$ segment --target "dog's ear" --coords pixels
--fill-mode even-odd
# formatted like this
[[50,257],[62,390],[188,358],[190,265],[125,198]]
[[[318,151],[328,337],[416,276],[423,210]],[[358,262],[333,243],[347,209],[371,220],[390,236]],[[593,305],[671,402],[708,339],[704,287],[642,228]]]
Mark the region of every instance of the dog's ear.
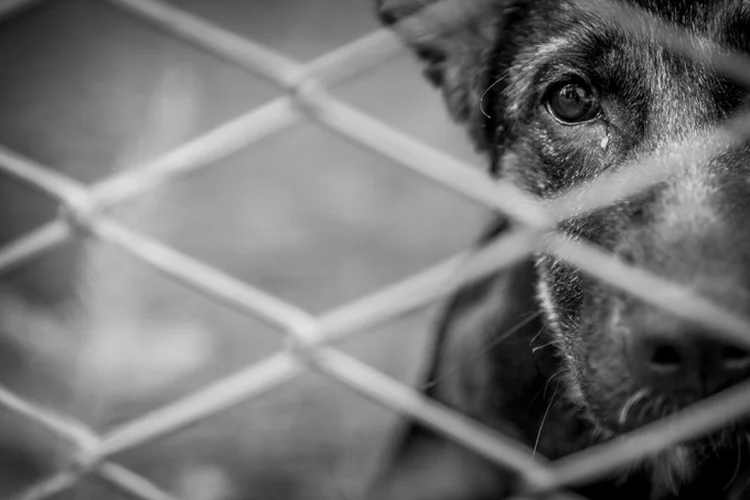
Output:
[[372,487],[364,497],[368,500],[419,500],[423,499],[438,500],[500,498],[498,491],[510,495],[512,482],[508,474],[493,466],[479,456],[416,424],[410,424],[395,450],[387,454],[390,459],[385,467],[377,473]]
[[[486,90],[500,77],[512,58],[508,54],[514,44],[509,43],[510,31],[504,28],[518,18],[518,14],[529,2],[518,0],[376,0],[378,14],[383,23],[394,29],[425,65],[425,75],[431,83],[442,90],[450,113],[456,121],[467,126],[475,146],[481,150],[490,150],[499,132],[503,131],[503,123],[494,116],[492,97],[489,92],[481,103]],[[501,91],[500,86],[492,91]]]
[[490,0],[378,0],[378,13],[383,23],[392,28],[410,46],[425,65],[424,75],[435,86],[442,89],[449,112],[456,121],[467,124],[473,140],[480,149],[484,149],[486,140],[484,130],[478,130],[483,124],[479,101],[487,83],[488,60],[494,47],[495,29],[494,2]]

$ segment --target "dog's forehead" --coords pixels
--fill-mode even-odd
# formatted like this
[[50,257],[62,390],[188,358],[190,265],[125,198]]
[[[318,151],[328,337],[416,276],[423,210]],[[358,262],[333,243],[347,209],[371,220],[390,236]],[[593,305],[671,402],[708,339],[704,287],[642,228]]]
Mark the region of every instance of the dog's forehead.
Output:
[[747,0],[626,0],[629,4],[637,6],[677,24],[688,26],[706,24],[710,24],[719,17],[735,16],[743,10],[743,4],[750,4]]
[[[737,45],[745,43],[750,35],[750,0],[623,0],[617,2],[636,9],[645,15],[685,29],[689,33],[694,33],[709,37],[718,42],[726,43],[746,51],[749,47]],[[599,8],[607,3],[600,0],[564,0],[558,4],[564,17],[571,21],[585,19],[594,26],[600,29],[617,29],[617,20],[600,15]]]
[[[648,61],[642,57],[653,50],[663,48],[663,28],[673,26],[682,30],[685,42],[692,43],[699,53],[708,46],[725,47],[742,52],[750,53],[750,0],[671,1],[659,0],[624,0],[614,3],[628,6],[629,10],[619,11],[614,15],[606,9],[607,2],[599,0],[564,0],[552,3],[558,8],[539,11],[536,25],[539,30],[534,43],[527,44],[523,50],[525,62],[535,61],[531,66],[538,66],[560,57],[564,59],[582,58],[589,62],[595,56],[620,48],[625,50],[625,57],[633,60],[639,66]],[[624,24],[618,16],[625,16],[633,14],[643,28],[633,31],[628,25],[629,18]],[[687,60],[686,56],[680,56],[676,59]],[[696,66],[687,71],[699,71]]]

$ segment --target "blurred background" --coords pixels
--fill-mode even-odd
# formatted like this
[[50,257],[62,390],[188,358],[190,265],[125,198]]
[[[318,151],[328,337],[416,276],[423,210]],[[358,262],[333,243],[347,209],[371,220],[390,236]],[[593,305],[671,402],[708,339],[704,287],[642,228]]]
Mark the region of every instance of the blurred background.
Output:
[[[113,209],[115,216],[132,227],[317,315],[433,265],[472,242],[489,216],[485,210],[304,119],[222,161]],[[43,407],[75,417],[101,433],[260,360],[284,345],[280,333],[184,288],[106,244],[80,239],[0,277],[0,384]],[[0,22],[0,145],[89,184],[145,162],[282,94],[278,88],[98,0],[52,0]],[[322,376],[310,374],[185,430],[115,458],[185,500],[359,499],[398,417]],[[378,28],[370,0],[173,0],[175,5],[304,63]],[[405,52],[377,68],[331,88],[333,94],[396,128],[479,166],[463,132],[449,121],[438,94],[422,79],[416,61]],[[439,304],[348,339],[343,350],[408,384],[415,385],[438,308]],[[65,464],[71,448],[49,433],[0,407],[0,499],[24,489],[42,474]],[[56,204],[0,173],[0,246],[56,217]],[[59,499],[119,499],[128,497],[91,476]]]

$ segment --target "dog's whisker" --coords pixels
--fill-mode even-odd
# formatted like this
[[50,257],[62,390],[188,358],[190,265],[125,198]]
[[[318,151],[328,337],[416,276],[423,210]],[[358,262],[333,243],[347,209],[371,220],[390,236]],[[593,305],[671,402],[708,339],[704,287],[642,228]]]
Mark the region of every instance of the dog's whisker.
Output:
[[532,353],[536,353],[538,351],[547,347],[560,344],[559,340],[554,340],[542,345],[532,348]]
[[721,448],[720,444],[717,442],[715,438],[711,437],[710,439],[712,442],[712,446],[714,454],[717,458],[720,458],[720,454]]
[[529,344],[531,347],[536,341],[547,329],[549,322],[545,322],[544,324],[530,341]]
[[658,419],[658,418],[662,418],[666,416],[664,412],[664,402],[665,398],[663,394],[660,394],[655,397],[654,398],[652,407],[651,411],[654,417]]
[[495,81],[484,91],[479,100],[479,108],[482,114],[487,118],[492,118],[485,110],[483,106],[483,101],[487,93],[494,87],[498,84],[505,80],[509,76],[506,74]]
[[[529,342],[529,346],[533,348],[533,345],[544,333],[548,333],[550,331],[549,328],[553,323],[553,321],[549,320],[548,321],[544,321],[538,332],[534,336]],[[540,313],[541,315],[541,310]],[[558,340],[560,339],[555,339]]]
[[731,477],[726,483],[722,489],[724,491],[728,490],[732,485],[738,476],[742,459],[742,450],[740,437],[738,434],[736,437],[737,444],[737,452],[736,463],[735,468]]
[[520,316],[523,318],[512,327],[489,343],[484,346],[487,350],[491,349],[497,345],[510,337],[519,331],[524,327],[539,317],[542,313],[542,311],[535,311],[525,314],[526,317]]
[[549,377],[543,387],[537,391],[531,401],[534,402],[540,395],[546,398],[547,389],[553,380],[560,376],[569,371],[569,368],[562,368],[556,372]]
[[554,379],[567,372],[569,370],[565,368],[562,368],[555,373],[551,376],[549,378],[545,384],[542,393],[543,397],[546,397],[546,393],[549,386]]
[[649,395],[650,391],[648,388],[642,388],[636,392],[630,397],[626,401],[621,410],[619,414],[618,421],[620,425],[624,425],[627,421],[628,415],[632,408],[636,404],[641,400]]
[[[739,496],[747,490],[750,485],[750,473],[746,471],[745,474],[746,478],[744,483],[742,487],[736,490],[736,495]],[[744,444],[748,446],[748,452],[750,452],[750,433],[745,433],[744,437],[745,439]]]
[[520,316],[522,319],[504,333],[483,346],[475,355],[466,357],[460,360],[451,366],[439,376],[434,378],[421,386],[421,390],[425,390],[435,386],[442,379],[453,374],[462,367],[478,359],[488,351],[492,349],[519,331],[524,327],[539,317],[543,313],[540,311],[531,311]]
[[532,460],[534,459],[539,445],[544,427],[548,417],[553,407],[563,398],[555,399],[559,392],[559,384],[558,384],[542,417],[535,441],[534,446],[532,452]]
[[565,354],[570,348],[573,344],[573,339],[570,339],[564,346],[561,350],[561,354]]
[[643,423],[644,419],[648,416],[648,413],[654,409],[655,405],[655,400],[650,400],[645,403],[641,409],[635,422]]
[[671,413],[671,409],[666,395],[660,394],[657,400],[659,407],[655,414],[659,416],[659,418],[663,418],[667,416]]

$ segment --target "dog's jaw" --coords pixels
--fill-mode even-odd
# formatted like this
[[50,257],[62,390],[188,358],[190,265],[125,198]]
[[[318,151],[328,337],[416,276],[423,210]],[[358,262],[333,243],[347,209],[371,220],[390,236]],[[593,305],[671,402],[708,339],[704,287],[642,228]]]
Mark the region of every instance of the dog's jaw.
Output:
[[[697,467],[696,452],[688,445],[675,445],[651,457],[646,457],[639,462],[622,471],[621,478],[625,480],[638,469],[649,471],[652,485],[651,500],[658,500],[668,494],[677,495],[680,489],[695,477]],[[582,389],[581,376],[575,371],[578,365],[571,350],[558,348],[557,354],[562,363],[566,365],[562,377],[565,389],[564,394],[568,401],[580,410],[580,415],[591,424],[591,442],[603,442],[618,438],[618,432],[603,424],[589,409],[589,405]],[[574,327],[563,321],[556,305],[545,275],[544,256],[539,256],[535,259],[538,278],[536,285],[537,300],[545,318],[546,327],[552,336],[563,345],[573,332],[569,330]]]
[[586,403],[581,386],[579,374],[575,370],[577,363],[571,350],[559,347],[567,345],[572,325],[567,324],[559,313],[548,283],[549,279],[545,270],[545,262],[547,258],[540,254],[535,260],[535,266],[537,274],[536,291],[537,300],[543,314],[545,328],[552,336],[556,344],[558,358],[568,366],[565,372],[565,382],[567,399],[575,405],[585,408]]

